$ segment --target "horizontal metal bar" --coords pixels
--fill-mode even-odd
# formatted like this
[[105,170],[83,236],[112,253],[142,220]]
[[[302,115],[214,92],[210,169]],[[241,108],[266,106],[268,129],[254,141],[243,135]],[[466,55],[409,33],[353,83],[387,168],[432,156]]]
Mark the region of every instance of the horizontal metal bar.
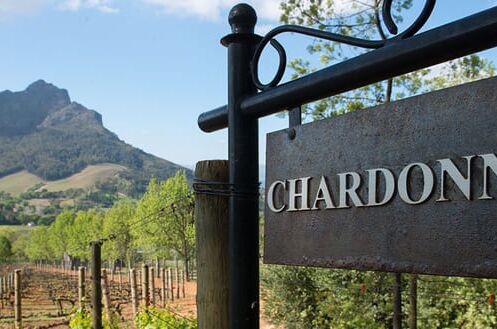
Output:
[[225,105],[210,111],[205,112],[200,115],[198,119],[198,124],[201,129],[205,132],[213,132],[227,127],[228,123],[228,112],[227,105]]
[[[405,40],[398,41],[379,49],[367,53],[265,91],[259,93],[244,100],[241,104],[242,111],[258,118],[273,114],[300,105],[335,95],[420,69],[497,46],[497,6],[487,10],[417,35]],[[221,107],[215,110],[202,114],[199,118],[199,126],[202,130],[210,132],[227,127],[227,107]]]

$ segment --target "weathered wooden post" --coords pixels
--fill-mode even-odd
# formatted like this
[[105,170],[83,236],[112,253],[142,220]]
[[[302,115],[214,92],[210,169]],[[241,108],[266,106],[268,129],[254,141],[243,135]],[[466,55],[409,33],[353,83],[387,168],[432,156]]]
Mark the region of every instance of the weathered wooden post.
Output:
[[150,285],[150,304],[153,306],[155,306],[155,272],[153,267],[150,267],[150,273],[149,278],[150,282],[149,287]]
[[170,293],[171,301],[174,302],[174,286],[173,275],[173,271],[170,267],[168,270],[168,274],[170,285]]
[[122,291],[122,286],[123,282],[122,277],[122,269],[120,266],[119,270],[118,277],[119,282],[118,280],[119,284],[119,291]]
[[165,268],[161,268],[161,297],[162,307],[164,308],[166,305],[167,292],[166,279],[166,272]]
[[[229,307],[229,281],[228,276],[229,272],[228,261],[229,246],[228,225],[228,197],[220,193],[216,194],[207,191],[201,194],[200,188],[196,191],[195,208],[197,271],[197,319],[199,329],[207,329],[212,328],[227,329],[229,325],[228,313]],[[195,180],[199,182],[203,181],[216,182],[220,184],[227,184],[229,179],[228,166],[228,161],[221,160],[197,162],[195,173]],[[195,186],[200,187],[201,183]]]
[[101,241],[95,241],[91,243],[92,251],[91,271],[92,277],[92,329],[102,329],[102,298],[101,275]]
[[138,313],[138,297],[137,290],[136,273],[135,269],[131,269],[129,272],[131,291],[131,296],[133,309],[133,313],[134,317],[136,317]]
[[179,270],[178,265],[175,269],[176,288],[176,295],[177,299],[180,299],[180,283]]
[[160,262],[160,258],[158,257],[156,257],[155,265],[156,267],[155,272],[156,270],[157,277],[160,277],[160,267],[161,269]]
[[78,295],[79,307],[83,310],[85,306],[84,304],[85,300],[85,268],[81,266],[79,267],[78,284]]
[[409,329],[417,329],[417,275],[415,274],[411,274],[410,277],[410,285],[409,306]]
[[4,292],[3,286],[4,278],[0,276],[0,306],[2,310],[4,306],[4,303],[3,298]]
[[183,298],[186,298],[185,287],[186,276],[186,272],[187,271],[183,270],[181,272],[181,278],[182,290],[182,294]]
[[142,301],[144,306],[147,307],[150,305],[149,285],[149,274],[148,265],[144,264],[143,263],[142,270]]
[[21,270],[17,269],[14,273],[15,296],[15,328],[17,329],[21,329],[22,327],[22,320],[21,299],[21,285],[22,281],[21,274]]
[[102,269],[102,279],[101,279],[104,304],[105,313],[105,317],[109,326],[110,328],[111,326],[112,319],[111,310],[111,306],[110,291],[108,278],[106,269]]

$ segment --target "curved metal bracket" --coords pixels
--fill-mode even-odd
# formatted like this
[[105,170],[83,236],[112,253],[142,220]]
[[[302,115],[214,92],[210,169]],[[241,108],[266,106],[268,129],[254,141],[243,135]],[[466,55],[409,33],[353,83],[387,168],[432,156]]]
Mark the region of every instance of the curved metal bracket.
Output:
[[[397,35],[398,28],[392,17],[391,9],[393,0],[383,0],[382,15],[385,25],[390,33],[396,36],[383,40],[366,40],[310,28],[296,25],[284,25],[277,27],[266,34],[260,42],[254,54],[251,65],[252,76],[255,86],[260,90],[265,90],[269,88],[274,87],[280,82],[284,74],[286,66],[286,53],[283,46],[273,38],[281,33],[292,32],[327,40],[346,44],[358,47],[370,49],[375,49],[383,47],[391,42],[408,38],[413,36],[424,26],[431,14],[435,6],[436,0],[426,0],[422,11],[416,20],[403,32]],[[277,72],[272,80],[266,84],[261,83],[258,73],[259,62],[262,52],[269,42],[276,50],[279,56],[279,64]]]

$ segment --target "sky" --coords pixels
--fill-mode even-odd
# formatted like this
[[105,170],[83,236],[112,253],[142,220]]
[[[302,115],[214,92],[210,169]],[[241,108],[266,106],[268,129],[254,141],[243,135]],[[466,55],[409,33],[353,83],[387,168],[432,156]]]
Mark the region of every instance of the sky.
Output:
[[[226,50],[218,41],[230,31],[227,19],[229,9],[238,1],[228,0],[0,0],[0,90],[21,91],[40,78],[68,90],[72,100],[103,114],[104,125],[125,141],[150,153],[191,168],[200,160],[227,159],[227,132],[204,133],[196,126],[199,114],[227,103],[227,73]],[[497,5],[497,0],[438,0],[434,12],[423,30],[427,30]],[[279,25],[279,0],[254,0],[246,2],[255,7],[259,18],[256,32],[262,34]],[[285,45],[289,59],[308,56],[305,47],[312,41],[307,36],[287,35],[278,39]],[[260,164],[265,163],[265,133],[286,128],[288,120],[273,116],[260,120]],[[268,53],[262,61],[262,77],[269,80],[276,67],[275,54]],[[481,54],[497,63],[497,53],[494,49]],[[422,6],[425,0],[414,0],[417,6]],[[407,18],[415,14],[406,13]]]

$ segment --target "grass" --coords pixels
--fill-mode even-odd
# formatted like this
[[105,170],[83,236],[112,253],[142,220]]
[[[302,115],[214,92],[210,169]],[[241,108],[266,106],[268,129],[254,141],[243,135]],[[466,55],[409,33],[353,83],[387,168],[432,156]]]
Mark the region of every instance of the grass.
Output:
[[35,228],[22,225],[0,225],[0,236],[8,236],[15,235],[17,236],[23,234],[27,234],[32,230]]
[[16,196],[26,191],[31,187],[39,183],[43,182],[43,180],[37,176],[32,174],[27,171],[23,170],[23,171],[0,178],[0,190],[10,193],[12,195]]
[[101,164],[97,165],[90,165],[80,172],[67,178],[55,181],[48,182],[43,186],[39,189],[46,189],[49,191],[62,191],[67,190],[73,188],[81,188],[85,189],[94,186],[97,181],[106,179],[114,176],[118,172],[126,170],[126,167],[120,165],[112,164]]
[[94,186],[97,181],[106,179],[112,177],[118,172],[126,170],[127,168],[120,165],[105,163],[106,164],[91,165],[87,167],[79,173],[76,174],[64,179],[53,181],[45,181],[39,177],[26,171],[23,171],[0,178],[0,190],[4,191],[16,196],[24,192],[38,184],[42,183],[44,184],[40,189],[45,189],[52,192],[57,191],[64,191],[72,188],[76,189],[80,188],[85,189]]

